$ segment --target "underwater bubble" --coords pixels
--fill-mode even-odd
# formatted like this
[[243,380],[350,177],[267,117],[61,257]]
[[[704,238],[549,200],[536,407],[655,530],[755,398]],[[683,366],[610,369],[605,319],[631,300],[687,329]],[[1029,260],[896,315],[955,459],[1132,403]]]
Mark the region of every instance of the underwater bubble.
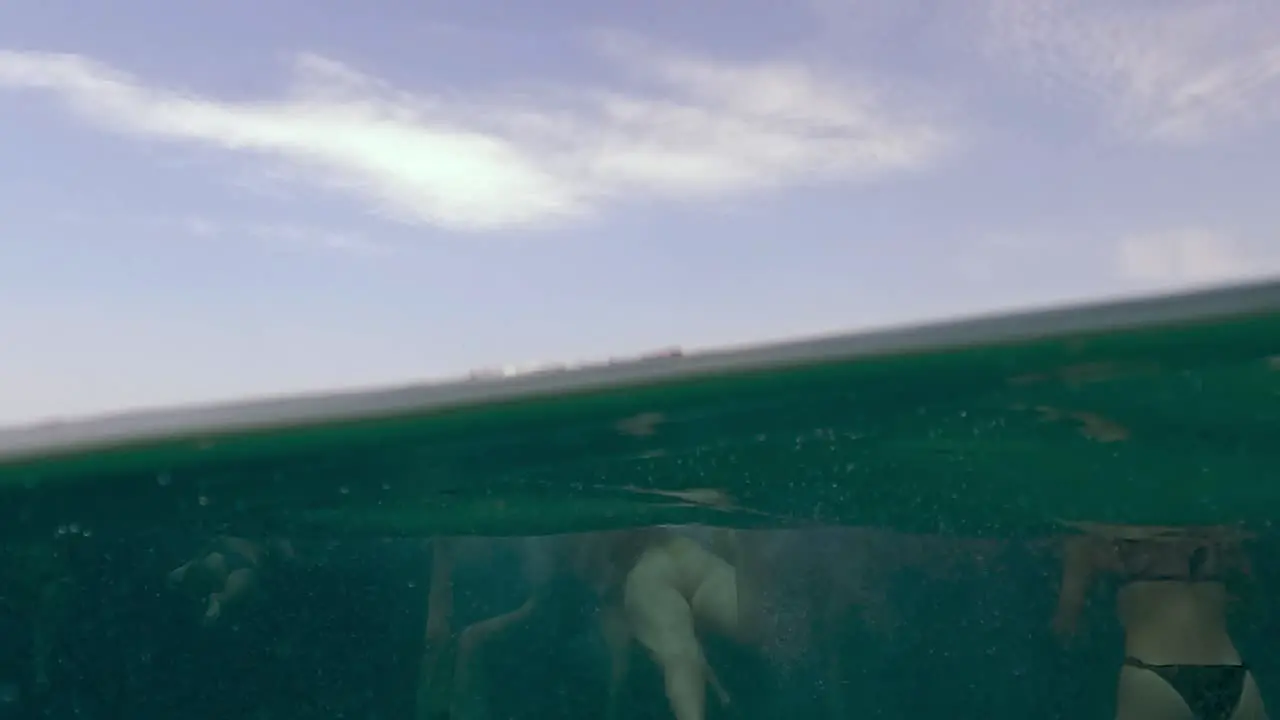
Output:
[[162,487],[166,487],[170,485],[172,481],[171,476],[167,473],[162,473],[156,476],[157,484]]
[[203,507],[209,505],[211,501],[209,497],[205,495],[200,495],[198,498],[198,504]]
[[340,494],[345,495],[350,494],[350,488],[344,485],[339,488]]

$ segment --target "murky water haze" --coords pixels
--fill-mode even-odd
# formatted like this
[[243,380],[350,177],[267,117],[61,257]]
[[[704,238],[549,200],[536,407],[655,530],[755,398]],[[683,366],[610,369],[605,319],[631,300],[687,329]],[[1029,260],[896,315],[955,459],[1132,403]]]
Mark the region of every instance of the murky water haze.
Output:
[[[6,551],[0,705],[4,717],[119,718],[540,718],[601,717],[609,704],[610,653],[599,626],[603,599],[580,574],[572,549],[589,535],[527,538],[457,538],[450,541],[452,602],[446,628],[428,628],[432,593],[435,539],[317,538],[295,541],[289,557],[273,554],[256,567],[253,592],[212,621],[204,621],[205,597],[169,582],[169,573],[209,547],[208,536],[150,534],[130,537],[82,537]],[[1112,712],[1122,638],[1106,586],[1093,593],[1076,637],[1064,645],[1050,631],[1062,565],[1053,538],[978,539],[907,534],[866,528],[752,530],[762,569],[760,591],[769,631],[756,644],[744,644],[706,629],[699,637],[729,701],[707,692],[708,718],[849,717],[1102,716]],[[1238,644],[1269,698],[1279,670],[1268,640],[1280,631],[1267,589],[1280,586],[1279,537],[1266,535],[1251,543],[1255,575],[1239,592],[1230,622]],[[615,703],[616,718],[670,718],[660,672],[637,645]],[[539,606],[472,647],[467,630],[521,608],[533,596]],[[706,527],[680,531],[711,549],[715,533]],[[423,669],[435,643],[438,656],[436,678]]]

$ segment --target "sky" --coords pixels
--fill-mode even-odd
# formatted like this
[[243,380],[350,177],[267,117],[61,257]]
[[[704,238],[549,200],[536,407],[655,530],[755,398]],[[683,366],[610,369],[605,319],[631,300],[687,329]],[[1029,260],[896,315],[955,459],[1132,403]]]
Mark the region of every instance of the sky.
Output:
[[423,381],[506,364],[589,360],[676,346],[697,349],[1155,292],[1280,274],[1280,208],[1273,203],[1280,167],[1280,5],[1271,0],[831,0],[622,3],[373,0],[367,3],[6,0],[0,10],[0,424],[11,424],[136,408]]

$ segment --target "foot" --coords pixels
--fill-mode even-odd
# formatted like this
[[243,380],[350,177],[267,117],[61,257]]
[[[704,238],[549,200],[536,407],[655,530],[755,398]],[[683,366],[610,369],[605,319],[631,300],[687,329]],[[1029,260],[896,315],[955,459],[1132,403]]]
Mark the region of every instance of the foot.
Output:
[[202,619],[202,623],[207,626],[215,623],[219,619],[222,612],[222,604],[218,597],[216,595],[210,596],[205,614]]
[[189,565],[184,565],[170,572],[167,577],[167,582],[170,588],[174,588],[181,584],[182,581],[189,566]]

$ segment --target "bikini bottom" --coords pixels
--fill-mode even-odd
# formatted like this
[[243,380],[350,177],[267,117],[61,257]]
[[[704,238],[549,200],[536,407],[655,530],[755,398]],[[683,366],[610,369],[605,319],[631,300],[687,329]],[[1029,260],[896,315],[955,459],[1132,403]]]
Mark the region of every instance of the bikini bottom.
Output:
[[1124,665],[1155,673],[1180,695],[1197,720],[1229,720],[1241,701],[1245,680],[1248,674],[1248,667],[1243,664],[1228,665],[1150,664],[1133,657],[1126,657]]

